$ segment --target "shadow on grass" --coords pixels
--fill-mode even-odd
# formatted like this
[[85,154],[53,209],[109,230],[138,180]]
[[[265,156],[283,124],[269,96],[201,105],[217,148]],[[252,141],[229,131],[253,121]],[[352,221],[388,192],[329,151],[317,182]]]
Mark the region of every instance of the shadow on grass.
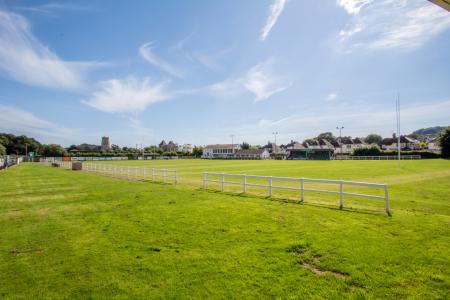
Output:
[[322,203],[311,201],[305,202],[305,201],[290,199],[292,198],[275,197],[261,196],[253,194],[243,193],[222,192],[218,190],[212,189],[208,189],[198,188],[197,191],[210,193],[227,195],[236,197],[249,198],[255,198],[267,200],[282,203],[312,207],[317,207],[332,210],[345,212],[350,213],[354,213],[370,215],[385,215],[392,216],[392,214],[384,211],[380,211],[362,208],[346,207],[340,208],[336,206],[329,204]]

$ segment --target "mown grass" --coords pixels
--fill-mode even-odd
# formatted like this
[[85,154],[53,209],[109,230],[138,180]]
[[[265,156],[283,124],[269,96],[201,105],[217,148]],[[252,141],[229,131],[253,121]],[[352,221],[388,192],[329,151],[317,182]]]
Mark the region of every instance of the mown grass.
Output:
[[[190,173],[192,178],[206,169],[267,175],[296,176],[374,181],[390,183],[393,212],[391,218],[381,213],[357,210],[341,210],[309,203],[298,204],[250,196],[205,192],[186,181],[177,186],[123,180],[30,164],[24,164],[0,173],[0,298],[204,298],[395,298],[448,299],[450,287],[450,162],[441,160],[402,163],[400,169],[390,162],[303,162],[236,162],[176,161],[181,179]],[[157,162],[164,166],[174,162]]]

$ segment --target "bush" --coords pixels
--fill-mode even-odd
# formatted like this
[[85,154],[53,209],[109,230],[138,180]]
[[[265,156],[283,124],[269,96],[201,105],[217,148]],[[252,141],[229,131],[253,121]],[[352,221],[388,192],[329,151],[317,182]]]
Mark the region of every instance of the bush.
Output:
[[442,148],[442,157],[445,158],[450,158],[450,126],[445,129],[445,130],[440,136],[439,138],[440,144]]
[[374,147],[369,148],[365,148],[357,149],[355,150],[353,156],[379,156],[381,152],[379,148],[374,146]]

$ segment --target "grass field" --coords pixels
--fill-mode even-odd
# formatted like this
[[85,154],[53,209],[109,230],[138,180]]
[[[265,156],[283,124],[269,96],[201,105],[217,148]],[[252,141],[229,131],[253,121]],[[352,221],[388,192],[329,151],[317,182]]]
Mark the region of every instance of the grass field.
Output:
[[[128,181],[34,164],[24,164],[0,173],[0,298],[204,298],[391,298],[445,299],[450,295],[450,161],[439,160],[403,161],[398,169],[395,161],[302,162],[298,161],[220,161],[182,160],[150,162],[128,161],[121,164],[174,168],[178,170],[180,182],[177,186],[135,181]],[[378,210],[338,210],[335,205],[318,205],[316,201],[299,204],[249,195],[224,194],[200,190],[202,171],[352,180],[388,183],[393,214],[390,218]]]

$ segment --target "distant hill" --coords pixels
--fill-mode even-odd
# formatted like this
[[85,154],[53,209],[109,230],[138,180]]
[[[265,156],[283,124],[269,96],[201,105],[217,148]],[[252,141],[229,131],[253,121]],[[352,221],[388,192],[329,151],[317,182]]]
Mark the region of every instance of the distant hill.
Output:
[[432,127],[419,129],[413,132],[411,135],[414,135],[418,137],[416,138],[422,139],[428,137],[430,138],[437,137],[441,131],[442,131],[447,127],[443,126],[434,126],[436,127]]

